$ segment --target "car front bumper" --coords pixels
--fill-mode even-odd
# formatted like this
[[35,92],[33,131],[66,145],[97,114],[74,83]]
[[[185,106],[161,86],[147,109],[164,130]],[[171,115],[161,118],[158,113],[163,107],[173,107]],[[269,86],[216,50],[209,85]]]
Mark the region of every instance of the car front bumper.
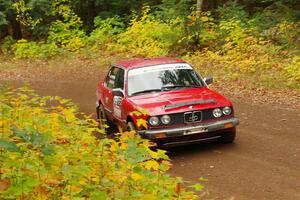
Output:
[[139,131],[139,134],[144,138],[156,141],[163,144],[162,146],[178,145],[192,143],[211,140],[216,139],[221,137],[222,133],[231,131],[235,127],[239,124],[238,118],[233,117],[231,118],[202,124],[193,126],[188,126],[172,128],[164,129],[154,129]]

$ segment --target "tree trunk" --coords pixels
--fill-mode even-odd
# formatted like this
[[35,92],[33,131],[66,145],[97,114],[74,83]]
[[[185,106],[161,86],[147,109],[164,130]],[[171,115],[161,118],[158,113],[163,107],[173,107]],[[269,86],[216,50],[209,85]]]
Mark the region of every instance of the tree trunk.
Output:
[[203,4],[204,0],[197,0],[197,8],[196,13],[197,11],[197,16],[200,16],[202,11]]

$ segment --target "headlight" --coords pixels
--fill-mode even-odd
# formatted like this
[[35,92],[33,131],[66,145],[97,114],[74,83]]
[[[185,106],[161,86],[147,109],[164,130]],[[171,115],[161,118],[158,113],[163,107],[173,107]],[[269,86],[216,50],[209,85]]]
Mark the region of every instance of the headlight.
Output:
[[222,116],[222,112],[221,109],[217,108],[213,110],[213,116],[216,118],[218,118]]
[[171,119],[169,115],[165,115],[161,117],[161,122],[166,125],[170,123],[171,121]]
[[149,121],[150,125],[155,126],[157,126],[159,123],[159,118],[157,117],[150,117]]
[[232,112],[231,108],[227,106],[228,107],[224,107],[223,110],[223,114],[226,115],[230,115]]

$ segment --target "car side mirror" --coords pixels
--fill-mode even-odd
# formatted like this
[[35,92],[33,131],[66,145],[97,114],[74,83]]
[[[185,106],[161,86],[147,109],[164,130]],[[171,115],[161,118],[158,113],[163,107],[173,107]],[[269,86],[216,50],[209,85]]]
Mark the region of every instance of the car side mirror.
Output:
[[116,88],[112,90],[112,92],[114,96],[118,96],[124,98],[124,94],[122,89],[120,88]]
[[213,77],[209,76],[203,78],[204,82],[208,85],[213,83]]

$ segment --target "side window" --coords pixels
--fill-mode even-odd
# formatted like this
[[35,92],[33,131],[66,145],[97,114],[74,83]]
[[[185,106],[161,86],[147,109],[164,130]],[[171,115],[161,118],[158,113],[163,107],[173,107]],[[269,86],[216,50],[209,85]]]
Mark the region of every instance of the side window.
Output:
[[125,70],[122,69],[118,70],[118,71],[116,75],[115,83],[113,88],[119,88],[123,90],[124,88],[124,71]]
[[116,88],[120,88],[123,89],[124,85],[124,70],[120,68],[116,67],[112,67],[108,74],[106,78],[105,85],[107,87],[110,89]]

